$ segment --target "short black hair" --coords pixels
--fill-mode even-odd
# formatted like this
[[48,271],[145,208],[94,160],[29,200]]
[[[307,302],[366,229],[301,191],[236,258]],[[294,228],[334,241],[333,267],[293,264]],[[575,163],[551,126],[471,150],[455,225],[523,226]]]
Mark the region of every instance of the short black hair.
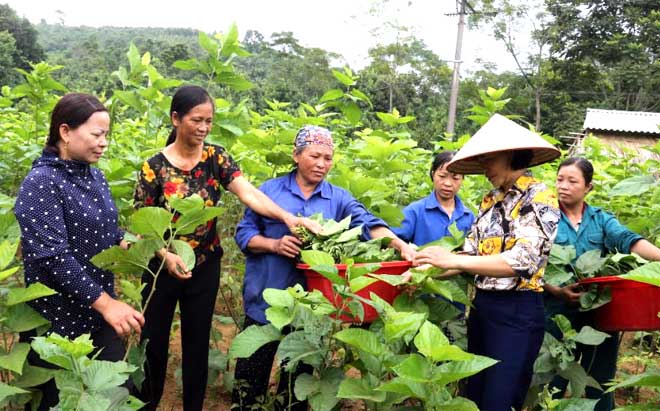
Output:
[[436,171],[452,160],[456,152],[447,150],[448,151],[443,151],[436,154],[432,163],[430,171],[430,177],[433,181],[433,176]]
[[95,112],[108,112],[107,108],[95,96],[83,93],[69,93],[61,97],[56,104],[51,114],[51,120],[48,138],[46,144],[46,148],[53,152],[58,152],[57,144],[61,139],[59,128],[64,124],[68,125],[70,129],[76,129],[87,121]]
[[530,149],[523,149],[521,150],[514,150],[512,155],[511,162],[511,170],[520,170],[529,167],[533,157],[533,151]]
[[594,170],[592,163],[588,160],[584,158],[580,157],[571,157],[561,162],[558,168],[558,172],[562,167],[573,165],[577,167],[581,172],[585,181],[585,184],[589,184],[592,182]]

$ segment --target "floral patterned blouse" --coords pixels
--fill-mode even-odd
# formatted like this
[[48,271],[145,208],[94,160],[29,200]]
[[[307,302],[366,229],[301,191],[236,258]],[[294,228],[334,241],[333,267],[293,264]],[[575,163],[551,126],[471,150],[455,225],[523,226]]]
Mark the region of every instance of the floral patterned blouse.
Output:
[[[161,151],[149,159],[145,161],[140,172],[134,195],[134,204],[136,208],[151,206],[163,207],[170,210],[168,199],[174,196],[182,198],[197,194],[205,200],[207,206],[216,206],[221,196],[220,186],[226,189],[233,179],[241,174],[239,167],[223,147],[209,144],[204,144],[201,161],[190,170],[182,170],[171,164]],[[188,242],[194,250],[198,265],[205,261],[209,255],[221,255],[222,251],[216,229],[216,218],[196,228],[193,234],[178,237],[178,239]]]
[[560,213],[556,196],[545,184],[533,178],[530,173],[526,171],[507,192],[498,189],[492,190],[483,198],[478,215],[464,246],[464,250],[469,254],[482,256],[500,254],[515,272],[515,277],[499,278],[482,275],[477,275],[475,281],[476,287],[485,290],[509,290],[542,292],[544,272],[550,251],[557,232]]

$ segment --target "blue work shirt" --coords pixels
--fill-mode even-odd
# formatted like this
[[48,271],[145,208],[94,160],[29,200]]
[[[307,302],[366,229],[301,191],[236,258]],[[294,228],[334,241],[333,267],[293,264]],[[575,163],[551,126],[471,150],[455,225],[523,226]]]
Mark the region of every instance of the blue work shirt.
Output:
[[419,246],[435,241],[443,237],[451,235],[448,229],[450,225],[456,222],[457,228],[467,234],[474,221],[474,214],[467,208],[463,204],[459,197],[455,195],[455,209],[450,217],[441,206],[434,191],[428,197],[415,201],[403,209],[404,217],[400,227],[393,228],[393,232],[404,241],[411,242]]
[[15,206],[15,213],[21,229],[25,279],[27,284],[40,282],[57,291],[55,295],[40,298],[29,303],[34,309],[51,322],[50,331],[72,338],[97,330],[104,321],[102,316],[90,306],[104,292],[114,297],[114,275],[110,272],[96,268],[90,261],[93,256],[121,241],[123,233],[118,226],[118,214],[103,173],[85,162],[61,159],[54,153],[44,149],[42,156],[34,161],[32,168],[20,187]]
[[[264,312],[269,306],[263,299],[263,291],[267,288],[285,289],[296,284],[305,285],[304,275],[295,267],[296,260],[272,253],[252,253],[248,248],[248,243],[254,236],[259,235],[273,239],[278,239],[291,234],[287,226],[281,221],[261,216],[248,208],[237,227],[235,241],[246,256],[246,266],[243,287],[243,301],[246,314],[253,319],[263,324],[268,323]],[[351,227],[363,225],[363,238],[370,239],[369,230],[379,226],[388,226],[383,220],[374,216],[347,191],[324,180],[319,183],[310,197],[305,199],[295,179],[296,172],[294,171],[287,175],[266,181],[259,189],[281,207],[292,214],[308,217],[317,213],[322,213],[324,219],[333,219],[337,221],[351,215]]]

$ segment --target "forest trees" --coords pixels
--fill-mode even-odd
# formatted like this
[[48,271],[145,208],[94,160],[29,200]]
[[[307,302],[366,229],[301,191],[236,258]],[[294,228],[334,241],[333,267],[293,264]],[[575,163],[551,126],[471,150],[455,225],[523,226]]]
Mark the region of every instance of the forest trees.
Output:
[[42,61],[46,56],[37,41],[37,32],[32,25],[27,19],[18,17],[15,11],[5,4],[0,4],[0,84],[5,84],[12,83],[20,78],[13,68],[30,69],[29,63]]

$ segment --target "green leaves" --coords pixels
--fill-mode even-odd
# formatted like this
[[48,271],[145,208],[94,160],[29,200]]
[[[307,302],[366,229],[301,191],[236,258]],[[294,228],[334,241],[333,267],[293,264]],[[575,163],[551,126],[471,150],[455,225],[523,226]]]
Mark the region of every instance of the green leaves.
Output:
[[413,340],[420,353],[434,362],[449,361],[462,361],[470,359],[473,355],[465,352],[457,346],[450,345],[448,339],[437,326],[426,320]]
[[609,190],[609,196],[638,196],[643,194],[658,184],[655,177],[651,175],[640,175],[638,176],[634,176],[620,181]]
[[369,379],[363,378],[346,378],[341,381],[337,395],[338,398],[353,399],[360,399],[378,402],[383,402],[386,398],[386,392],[382,391],[376,391],[374,386],[371,385]]
[[594,249],[585,252],[579,256],[575,264],[577,271],[583,275],[592,275],[602,268],[607,258],[601,257],[601,249]]
[[116,274],[131,274],[137,276],[141,275],[147,268],[149,262],[154,256],[156,251],[164,247],[163,241],[159,239],[142,239],[132,244],[130,248],[126,250],[118,246],[111,247],[92,257],[91,262],[100,268],[111,271]]
[[30,349],[30,344],[26,343],[15,343],[8,354],[2,355],[0,357],[0,368],[12,371],[20,375],[24,367],[25,362]]
[[70,340],[55,333],[51,333],[48,337],[38,337],[34,338],[31,344],[32,348],[37,352],[42,359],[46,361],[68,370],[73,370],[75,367],[74,362],[81,358],[85,357],[93,351],[94,347],[89,334],[84,334],[78,337],[74,340]]
[[391,355],[389,348],[386,345],[379,341],[378,337],[374,332],[359,328],[350,328],[338,332],[333,336],[338,340],[355,347],[360,350],[380,358]]
[[626,279],[637,281],[649,284],[656,286],[660,286],[660,262],[650,262],[629,272],[626,274],[619,276]]
[[139,209],[130,217],[129,228],[134,233],[147,237],[163,238],[165,231],[169,229],[172,216],[168,211],[160,207],[145,207]]
[[258,349],[262,346],[270,342],[279,340],[282,337],[280,331],[276,328],[269,324],[267,324],[262,326],[254,325],[249,326],[235,337],[229,350],[229,356],[232,358],[246,358],[250,356]]
[[0,270],[6,268],[13,260],[17,250],[18,246],[18,242],[10,242],[9,240],[5,240],[0,243]]
[[47,320],[25,303],[20,303],[8,307],[5,320],[4,325],[14,332],[22,332],[31,330],[49,324],[49,321]]
[[339,401],[338,391],[344,378],[344,374],[341,369],[333,368],[328,368],[322,372],[320,378],[305,373],[300,375],[295,381],[294,392],[297,399],[302,400],[307,399],[311,408],[316,411],[331,411]]
[[610,338],[610,335],[606,333],[598,331],[593,328],[589,326],[584,326],[577,335],[573,338],[576,342],[587,345],[598,345],[602,343],[606,338]]
[[34,283],[25,288],[11,288],[7,296],[6,304],[10,306],[52,295],[57,294],[57,292],[46,286],[41,283]]
[[313,266],[334,266],[334,261],[331,255],[327,253],[322,251],[312,250],[301,250],[301,260],[306,264]]
[[171,248],[175,254],[181,257],[184,263],[189,270],[191,270],[195,267],[196,259],[194,251],[190,244],[184,241],[178,240],[172,240],[171,244]]
[[29,393],[29,391],[13,386],[7,384],[2,382],[0,382],[0,401],[3,401],[8,398],[15,395]]

